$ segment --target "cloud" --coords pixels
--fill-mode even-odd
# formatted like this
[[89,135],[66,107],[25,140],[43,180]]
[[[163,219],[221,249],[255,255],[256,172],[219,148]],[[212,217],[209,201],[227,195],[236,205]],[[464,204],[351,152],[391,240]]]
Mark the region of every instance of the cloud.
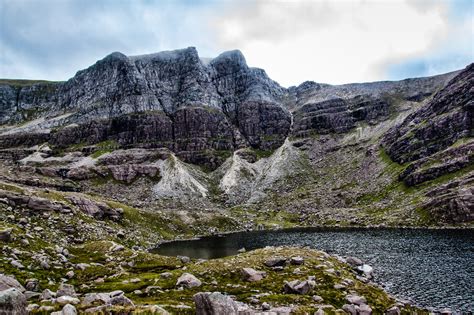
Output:
[[212,35],[207,29],[207,25],[196,17],[206,19],[209,11],[213,6],[210,0],[201,4],[189,1],[158,1],[138,0],[134,1],[114,0],[83,0],[79,1],[69,0],[50,0],[46,1],[26,0],[0,0],[0,77],[42,78],[64,80],[74,75],[77,70],[87,67],[113,51],[120,51],[126,54],[141,54],[198,45],[203,53],[216,53],[211,49]]
[[369,81],[386,79],[389,65],[407,60],[427,54],[437,43],[447,40],[451,35],[448,15],[449,9],[447,2],[437,1],[324,1],[295,0],[291,1],[263,1],[247,2],[244,7],[237,3],[214,21],[218,30],[219,45],[224,49],[240,48],[250,64],[266,69],[272,78],[286,86],[297,84],[305,80],[334,83]]
[[461,68],[474,59],[473,0],[406,0],[375,1],[370,0],[133,0],[0,0],[0,77],[63,80],[70,78],[79,70],[87,67],[113,51],[119,51],[131,55],[195,46],[202,57],[214,57],[224,50],[241,49],[250,65],[265,69],[272,78],[285,86],[295,85],[307,80],[331,83],[359,82],[435,74]]

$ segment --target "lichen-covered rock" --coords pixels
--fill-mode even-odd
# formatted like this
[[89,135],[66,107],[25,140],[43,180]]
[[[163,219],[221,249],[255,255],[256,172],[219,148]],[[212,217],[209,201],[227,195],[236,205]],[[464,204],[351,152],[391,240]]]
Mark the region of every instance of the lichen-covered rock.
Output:
[[181,286],[186,288],[190,288],[197,287],[201,286],[202,282],[197,278],[193,275],[189,273],[184,273],[177,279],[176,286]]
[[266,275],[266,273],[262,271],[258,271],[252,268],[242,268],[241,271],[242,277],[244,281],[254,282],[262,280]]
[[285,282],[284,288],[283,289],[285,293],[292,294],[303,294],[301,295],[309,294],[313,289],[316,285],[315,281],[311,280],[292,280],[294,281]]
[[15,288],[8,288],[10,289],[0,291],[0,314],[16,314],[20,315],[27,314],[26,308],[27,306],[27,301],[25,295],[19,290]]
[[20,292],[24,292],[25,290],[25,288],[17,281],[15,277],[3,274],[0,274],[0,291],[3,291],[12,288],[14,288],[20,291]]
[[253,312],[249,306],[243,303],[232,300],[229,296],[224,295],[218,292],[201,292],[194,295],[194,299],[196,310],[196,315],[221,315],[246,314],[252,314]]

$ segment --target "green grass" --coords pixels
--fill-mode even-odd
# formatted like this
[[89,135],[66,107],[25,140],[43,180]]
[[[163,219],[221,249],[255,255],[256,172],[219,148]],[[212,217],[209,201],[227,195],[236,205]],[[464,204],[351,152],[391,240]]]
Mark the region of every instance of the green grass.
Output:
[[20,87],[25,87],[40,83],[53,84],[57,84],[63,82],[61,81],[55,81],[39,80],[35,80],[17,79],[0,79],[0,84],[11,85],[11,86]]

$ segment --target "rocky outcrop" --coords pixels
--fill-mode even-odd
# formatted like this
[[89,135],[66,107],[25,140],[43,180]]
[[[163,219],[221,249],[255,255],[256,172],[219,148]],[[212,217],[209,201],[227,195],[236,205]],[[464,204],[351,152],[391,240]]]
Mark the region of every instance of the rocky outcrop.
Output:
[[473,120],[474,106],[474,64],[471,64],[456,76],[440,91],[436,94],[430,102],[418,110],[411,114],[399,125],[390,130],[385,136],[383,144],[387,152],[393,160],[401,164],[417,160],[431,155],[447,148],[452,145],[459,139],[474,136]]
[[423,204],[422,209],[428,212],[435,220],[450,223],[455,223],[470,222],[474,221],[474,174],[470,174],[452,182],[430,190],[426,195],[430,200]]
[[418,160],[409,165],[399,176],[401,180],[403,180],[406,185],[413,186],[435,179],[446,174],[453,173],[474,164],[474,142],[471,142],[452,147],[424,158]]
[[294,126],[292,132],[295,136],[305,137],[314,134],[343,133],[348,131],[354,128],[356,122],[363,121],[373,124],[388,117],[390,105],[388,101],[382,98],[375,98],[365,95],[359,95],[351,99],[335,98],[315,103],[307,103],[295,109],[294,114]]

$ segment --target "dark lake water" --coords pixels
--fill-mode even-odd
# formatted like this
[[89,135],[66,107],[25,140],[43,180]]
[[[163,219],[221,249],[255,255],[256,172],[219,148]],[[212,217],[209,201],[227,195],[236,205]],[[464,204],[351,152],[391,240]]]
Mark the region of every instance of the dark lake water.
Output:
[[212,259],[236,254],[240,248],[244,247],[248,250],[269,246],[290,245],[307,246],[333,254],[359,257],[374,268],[375,281],[384,286],[387,291],[398,297],[410,299],[420,306],[440,308],[448,307],[463,312],[474,311],[474,231],[468,230],[389,229],[351,229],[306,228],[274,231],[259,231],[235,233],[223,236],[204,237],[198,240],[172,242],[163,244],[153,251],[159,254],[173,256],[184,255],[196,258]]

